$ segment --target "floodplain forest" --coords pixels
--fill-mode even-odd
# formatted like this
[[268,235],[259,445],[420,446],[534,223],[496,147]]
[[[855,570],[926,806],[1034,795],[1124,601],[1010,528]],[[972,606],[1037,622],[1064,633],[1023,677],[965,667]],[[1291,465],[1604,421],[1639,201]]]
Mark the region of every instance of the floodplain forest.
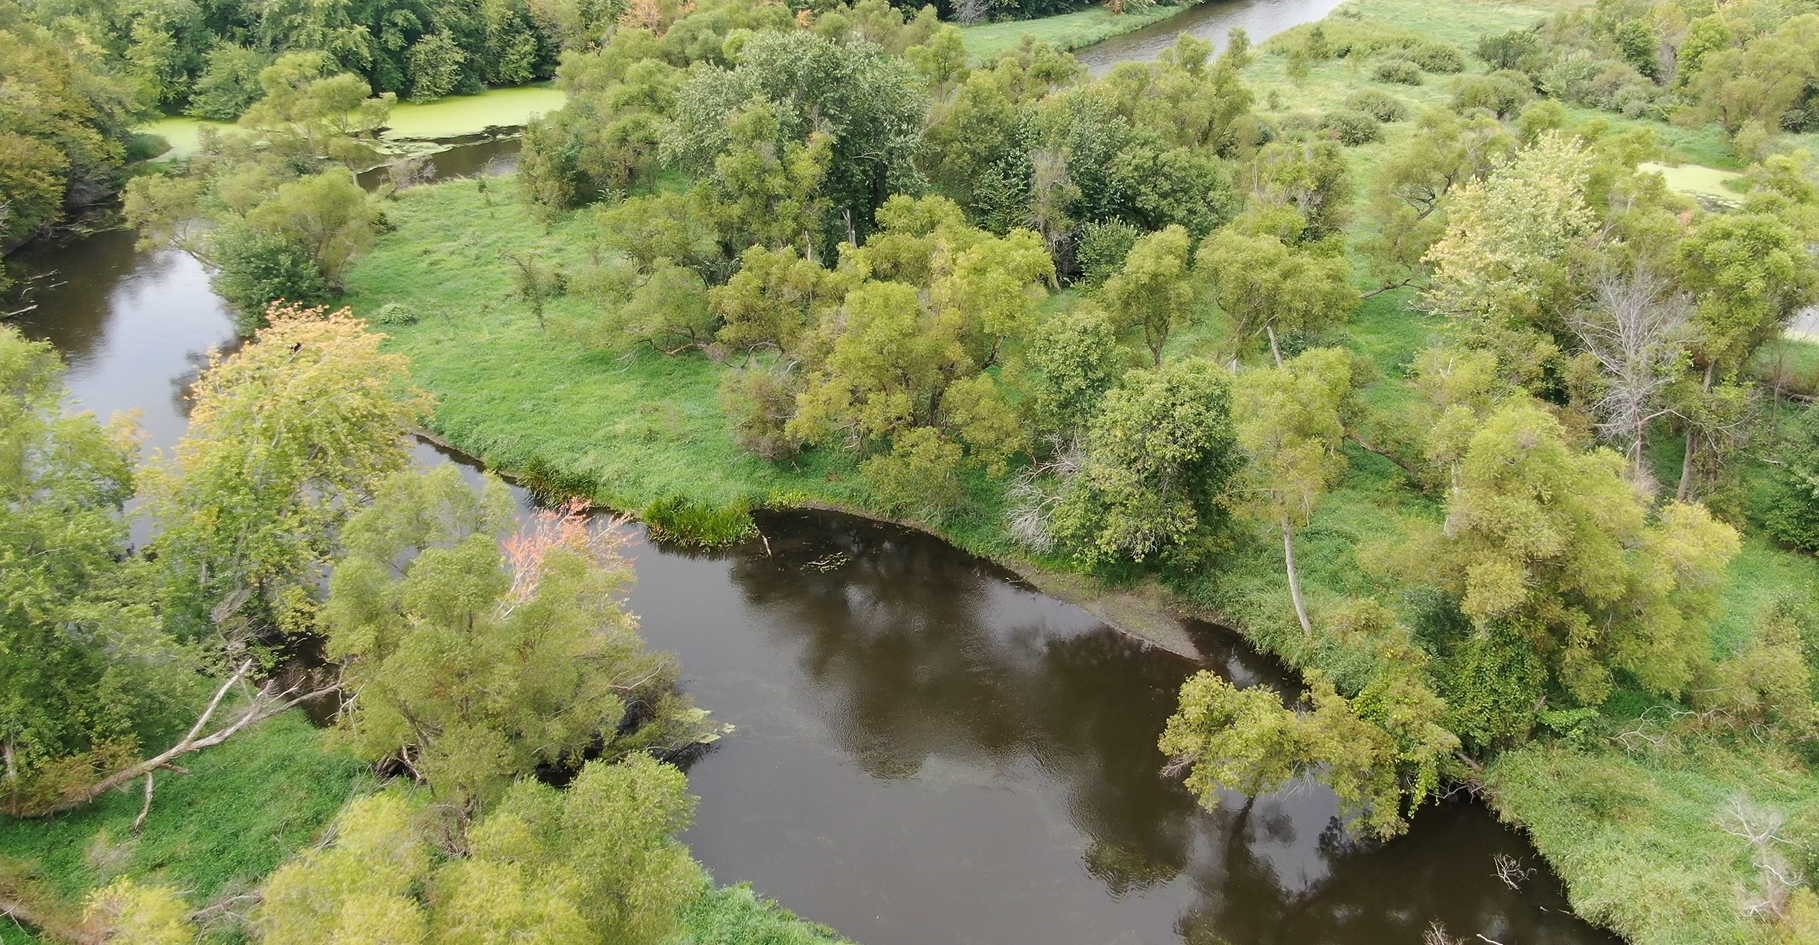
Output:
[[[200,367],[187,436],[172,449],[144,452],[133,419],[72,412],[56,352],[0,324],[0,907],[29,941],[95,943],[835,942],[837,935],[737,887],[717,887],[677,838],[696,812],[680,762],[736,737],[682,690],[677,660],[646,647],[625,601],[627,524],[589,513],[616,508],[667,541],[715,547],[754,540],[756,508],[829,507],[915,524],[1078,599],[1140,587],[1161,607],[1226,623],[1300,676],[1300,698],[1197,672],[1156,740],[1155,767],[1203,801],[1324,784],[1356,842],[1391,843],[1441,797],[1472,794],[1533,840],[1584,918],[1638,943],[1819,943],[1819,352],[1805,314],[1819,301],[1819,6],[1808,0],[1496,0],[1461,9],[1424,0],[1358,0],[1264,41],[1181,37],[1157,58],[1092,75],[1033,18],[1087,15],[1059,0],[958,0],[915,9],[877,0],[222,0],[0,0],[0,249],[59,240],[123,220],[147,247],[192,253],[236,312],[245,343]],[[528,123],[514,173],[442,182],[380,138],[394,105],[553,79],[567,104]],[[425,429],[532,487],[545,509],[520,518],[502,482],[413,469],[406,434]],[[194,156],[159,161],[165,143],[136,129],[158,114],[209,118]],[[213,816],[189,850],[133,854],[146,825]],[[1023,18],[1032,32],[1008,48],[973,32]],[[3,312],[28,304],[33,280],[16,266]],[[1107,17],[1156,14],[1152,0],[1111,0]],[[1474,940],[1485,930],[1433,926],[1428,943]]]

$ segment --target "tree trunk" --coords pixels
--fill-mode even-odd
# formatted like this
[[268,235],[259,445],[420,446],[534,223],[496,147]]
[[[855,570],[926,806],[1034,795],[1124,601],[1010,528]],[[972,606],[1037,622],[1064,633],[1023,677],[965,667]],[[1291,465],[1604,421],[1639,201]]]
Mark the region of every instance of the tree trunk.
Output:
[[[1693,467],[1697,444],[1697,431],[1689,428],[1688,432],[1681,476],[1676,493],[1676,501],[1685,502],[1689,500],[1692,482]],[[1715,365],[1708,362],[1705,369],[1702,387],[1703,392],[1709,393],[1713,382]]]
[[1693,462],[1696,449],[1697,433],[1689,429],[1687,434],[1681,474],[1676,493],[1676,501],[1686,502],[1689,497],[1693,470]]
[[43,939],[75,945],[99,945],[106,939],[101,934],[54,912],[48,908],[41,908],[7,890],[0,889],[0,916],[35,928]]
[[142,777],[147,777],[159,768],[168,767],[179,756],[220,744],[247,727],[306,701],[334,691],[331,687],[287,699],[295,689],[277,695],[263,688],[235,721],[205,736],[200,735],[228,692],[252,670],[251,660],[241,665],[221,686],[186,735],[177,743],[162,753],[113,773],[88,786],[72,790],[43,807],[20,809],[6,805],[5,813],[20,818],[45,817],[77,808],[114,789]]
[[1313,632],[1301,592],[1295,561],[1292,524],[1288,516],[1284,515],[1281,525],[1284,544],[1286,568],[1291,594],[1297,617],[1304,632],[1311,636]]
[[1419,482],[1420,475],[1418,470],[1406,461],[1384,449],[1379,448],[1364,440],[1355,431],[1347,430],[1344,435],[1349,440],[1366,451],[1385,458],[1403,470],[1410,476]]
[[1280,369],[1283,365],[1283,360],[1280,349],[1277,336],[1272,325],[1265,324],[1266,330],[1276,366]]

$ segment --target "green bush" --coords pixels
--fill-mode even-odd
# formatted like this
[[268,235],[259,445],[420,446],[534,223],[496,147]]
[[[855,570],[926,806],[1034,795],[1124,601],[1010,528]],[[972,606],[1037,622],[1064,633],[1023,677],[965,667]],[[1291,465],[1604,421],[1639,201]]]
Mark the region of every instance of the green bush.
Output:
[[719,547],[734,544],[754,536],[757,530],[747,504],[742,502],[716,507],[700,503],[679,495],[674,495],[652,502],[641,516],[652,536],[667,542],[698,547]]
[[1451,88],[1451,104],[1454,109],[1461,112],[1479,108],[1490,111],[1500,119],[1512,116],[1534,97],[1532,84],[1526,74],[1510,70],[1501,70],[1487,75],[1462,76],[1454,79]]
[[1348,96],[1344,103],[1347,110],[1366,114],[1379,122],[1396,122],[1408,118],[1409,108],[1401,100],[1385,92],[1375,89],[1363,89]]
[[1810,551],[1819,549],[1819,408],[1808,407],[1803,409],[1787,431],[1785,445],[1779,452],[1780,464],[1772,468],[1768,486],[1754,501],[1756,515],[1777,539]]
[[243,224],[231,224],[216,232],[212,238],[218,271],[213,283],[216,291],[239,312],[243,333],[257,328],[269,303],[280,300],[309,305],[325,304],[334,296],[317,262],[308,250],[280,237],[261,233]]
[[1464,56],[1459,49],[1448,43],[1436,41],[1429,41],[1418,44],[1406,51],[1406,57],[1427,72],[1450,74],[1462,72],[1465,66]]
[[1375,117],[1361,111],[1344,110],[1330,113],[1321,118],[1320,131],[1332,137],[1344,145],[1350,147],[1376,142],[1382,139],[1381,125]]
[[1378,80],[1391,83],[1413,86],[1421,85],[1423,80],[1421,69],[1417,64],[1406,59],[1392,58],[1380,61],[1373,69],[1373,74]]
[[387,302],[379,308],[372,318],[372,324],[386,326],[398,326],[411,325],[417,323],[419,318],[415,312],[398,302]]
[[1081,271],[1080,283],[1089,288],[1095,288],[1119,271],[1136,240],[1142,235],[1138,228],[1126,222],[1116,220],[1105,222],[1087,222],[1079,228],[1074,255]]

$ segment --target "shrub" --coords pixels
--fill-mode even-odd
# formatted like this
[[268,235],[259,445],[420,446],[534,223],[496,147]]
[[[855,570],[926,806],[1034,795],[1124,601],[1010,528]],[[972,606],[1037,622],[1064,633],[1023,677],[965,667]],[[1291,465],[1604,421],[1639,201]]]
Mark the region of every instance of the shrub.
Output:
[[1464,56],[1459,49],[1448,43],[1436,41],[1421,42],[1405,52],[1406,57],[1427,72],[1451,74],[1463,71],[1465,64]]
[[1405,59],[1392,58],[1380,61],[1374,68],[1373,73],[1378,80],[1391,83],[1414,86],[1422,85],[1423,79],[1420,67],[1415,63]]
[[1408,107],[1399,99],[1385,92],[1375,89],[1363,89],[1349,96],[1344,103],[1347,110],[1366,114],[1380,122],[1395,122],[1405,120],[1408,115]]
[[746,368],[728,373],[720,384],[719,397],[722,409],[733,421],[735,439],[740,448],[769,461],[780,461],[794,456],[800,446],[786,434],[786,425],[794,414],[800,386],[794,374],[757,368]]
[[378,309],[371,320],[373,324],[384,326],[402,326],[415,324],[419,319],[416,313],[399,302],[387,302]]
[[718,507],[707,505],[679,495],[673,495],[654,502],[646,508],[642,518],[653,537],[678,544],[702,547],[719,547],[734,544],[754,536],[758,532],[746,503],[740,502]]
[[1476,55],[1497,70],[1523,70],[1537,67],[1542,57],[1542,44],[1535,28],[1513,30],[1500,34],[1480,36],[1475,48]]
[[324,304],[332,298],[331,289],[314,257],[308,250],[280,237],[260,232],[243,224],[234,224],[217,231],[211,238],[218,270],[214,283],[215,290],[241,314],[242,330],[248,333],[259,325],[268,304],[279,300],[308,305]]
[[1114,220],[1106,222],[1089,222],[1080,227],[1074,255],[1081,268],[1081,283],[1088,288],[1096,288],[1108,278],[1118,272],[1141,233],[1137,227],[1123,221]]
[[1480,108],[1492,112],[1497,118],[1506,118],[1515,114],[1534,97],[1532,84],[1526,74],[1509,70],[1502,70],[1488,75],[1464,76],[1454,79],[1451,88],[1451,104],[1454,109],[1461,112]]
[[1329,113],[1321,119],[1320,130],[1348,147],[1366,144],[1381,140],[1382,136],[1381,124],[1372,116],[1360,111],[1345,110]]
[[891,512],[939,513],[958,505],[963,495],[958,471],[962,458],[962,449],[959,444],[943,437],[933,427],[918,427],[896,437],[891,452],[869,458],[861,464],[861,471],[882,507]]

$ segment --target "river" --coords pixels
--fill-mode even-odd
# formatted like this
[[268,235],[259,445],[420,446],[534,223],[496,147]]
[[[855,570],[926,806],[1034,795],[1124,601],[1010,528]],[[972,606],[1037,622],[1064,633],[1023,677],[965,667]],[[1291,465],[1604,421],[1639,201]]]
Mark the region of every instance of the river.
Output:
[[1340,4],[1343,0],[1214,0],[1190,7],[1182,13],[1076,51],[1075,55],[1093,76],[1103,74],[1122,61],[1153,61],[1183,33],[1214,42],[1216,50],[1223,50],[1229,31],[1234,28],[1244,29],[1252,43],[1259,43],[1291,27],[1323,18]]
[[[699,820],[684,838],[720,882],[750,881],[759,891],[865,945],[1136,945],[1140,943],[1414,945],[1430,922],[1509,945],[1614,943],[1569,913],[1558,882],[1520,835],[1499,825],[1481,804],[1455,800],[1420,812],[1409,835],[1387,844],[1350,843],[1335,828],[1332,795],[1312,784],[1254,800],[1232,794],[1204,812],[1178,783],[1162,776],[1155,744],[1180,684],[1198,665],[1118,633],[1078,608],[1035,593],[1002,570],[919,533],[831,514],[781,513],[760,516],[767,542],[707,555],[638,540],[632,549],[639,581],[630,598],[652,645],[680,655],[686,689],[736,731],[690,768],[690,788],[701,797]],[[137,409],[150,448],[170,447],[186,428],[184,392],[210,347],[232,341],[232,323],[198,263],[178,252],[137,253],[130,233],[111,231],[20,257],[40,278],[18,327],[31,337],[49,339],[66,358],[75,401],[101,414]],[[1188,627],[1208,666],[1238,682],[1292,689],[1292,681],[1229,632],[1199,623]],[[434,157],[442,174],[510,168],[513,140],[448,150]],[[1504,886],[1492,865],[1500,853],[1537,869],[1520,892]],[[463,460],[420,444],[423,464]]]

